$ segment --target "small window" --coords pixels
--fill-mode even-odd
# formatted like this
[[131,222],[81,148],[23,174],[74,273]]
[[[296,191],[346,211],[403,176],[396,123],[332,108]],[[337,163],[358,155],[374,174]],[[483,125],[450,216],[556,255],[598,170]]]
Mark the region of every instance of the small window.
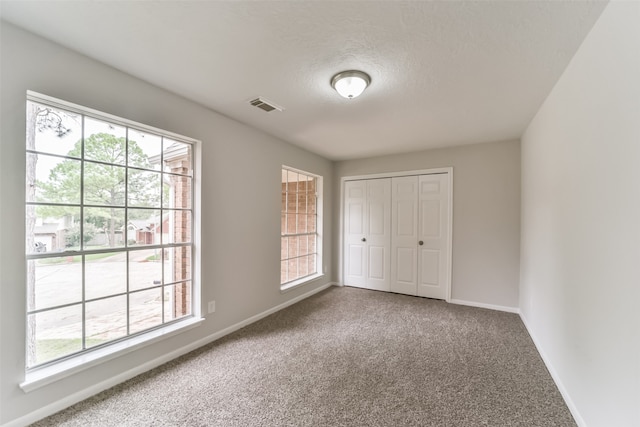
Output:
[[49,365],[78,354],[101,348],[153,329],[158,329],[193,316],[194,271],[193,252],[193,187],[194,140],[54,99],[29,93],[27,104],[26,155],[27,369]]
[[322,198],[321,199],[322,178],[309,173],[289,168],[283,166],[282,171],[281,226],[281,288],[286,289],[296,285],[320,273],[321,257],[321,223],[320,218]]

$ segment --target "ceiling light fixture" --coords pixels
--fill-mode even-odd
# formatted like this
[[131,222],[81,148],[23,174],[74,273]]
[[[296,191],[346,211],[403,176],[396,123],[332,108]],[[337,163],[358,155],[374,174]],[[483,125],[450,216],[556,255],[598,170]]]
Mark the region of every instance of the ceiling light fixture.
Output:
[[361,71],[353,70],[349,70],[337,74],[332,78],[331,83],[332,87],[343,97],[349,99],[355,98],[361,94],[371,82],[371,79],[369,75]]

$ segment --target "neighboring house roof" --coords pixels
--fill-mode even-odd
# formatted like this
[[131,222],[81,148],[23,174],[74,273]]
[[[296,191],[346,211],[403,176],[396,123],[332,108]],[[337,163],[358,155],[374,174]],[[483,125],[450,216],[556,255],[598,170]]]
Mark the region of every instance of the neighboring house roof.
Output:
[[[189,153],[186,144],[180,143],[173,143],[166,147],[163,154],[164,161],[169,161],[174,160],[180,158],[185,158]],[[149,159],[150,164],[154,165],[156,164],[160,164],[161,158],[160,154],[154,156],[150,156]]]
[[154,224],[154,219],[150,219],[148,220],[130,220],[128,221],[128,225],[134,229],[139,230],[149,231],[150,229],[150,225]]
[[[136,230],[147,231],[159,231],[160,228],[159,225],[158,217],[154,217],[144,220],[129,220],[127,228]],[[163,221],[165,222],[169,219],[169,214],[163,214]]]
[[56,234],[58,230],[59,226],[59,224],[55,223],[44,223],[44,224],[37,226],[34,227],[34,234],[37,235],[52,234]]

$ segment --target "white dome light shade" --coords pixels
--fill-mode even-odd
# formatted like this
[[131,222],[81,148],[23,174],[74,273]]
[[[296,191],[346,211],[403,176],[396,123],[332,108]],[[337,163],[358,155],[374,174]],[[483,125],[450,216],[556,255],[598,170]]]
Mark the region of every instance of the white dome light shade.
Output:
[[337,74],[332,78],[331,83],[332,86],[342,97],[350,99],[357,97],[364,91],[371,81],[369,75],[360,71],[352,70],[350,71],[345,71]]

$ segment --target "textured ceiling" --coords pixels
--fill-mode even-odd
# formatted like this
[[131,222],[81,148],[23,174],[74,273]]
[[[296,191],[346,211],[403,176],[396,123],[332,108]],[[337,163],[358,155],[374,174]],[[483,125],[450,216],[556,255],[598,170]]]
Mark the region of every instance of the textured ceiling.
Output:
[[[227,116],[334,160],[347,159],[457,145],[519,138],[607,3],[584,1],[382,1],[378,2],[328,1],[0,1],[0,15],[5,20],[152,83],[193,100]],[[350,101],[339,97],[329,85],[333,74],[349,69],[360,69],[372,76],[372,84],[361,97]],[[259,95],[285,108],[284,112],[265,113],[245,102]]]

